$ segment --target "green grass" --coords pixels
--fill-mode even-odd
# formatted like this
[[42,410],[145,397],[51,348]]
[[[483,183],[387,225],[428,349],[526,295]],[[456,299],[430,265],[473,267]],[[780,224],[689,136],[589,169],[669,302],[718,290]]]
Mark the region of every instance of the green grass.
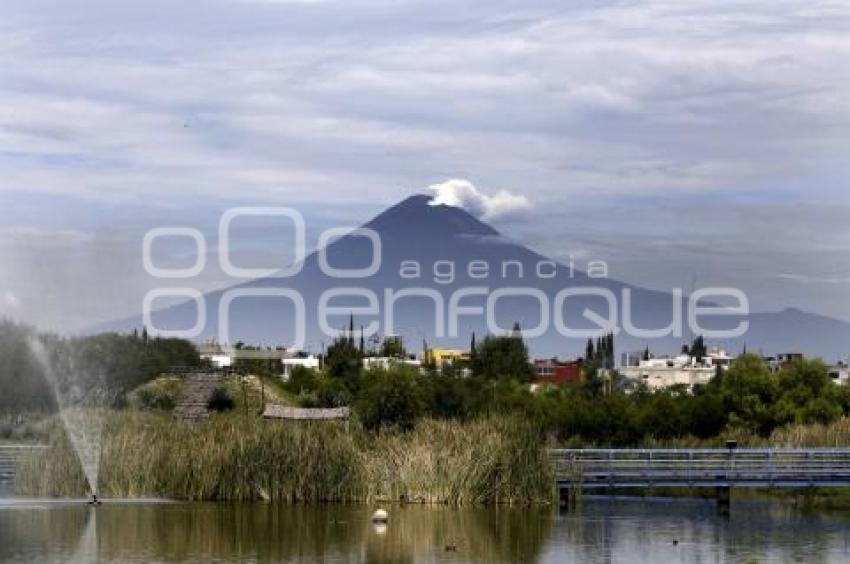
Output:
[[768,437],[763,437],[743,429],[729,429],[719,436],[708,439],[699,439],[691,437],[669,440],[650,440],[641,446],[651,448],[724,448],[726,440],[736,440],[740,448],[809,448],[822,447],[835,448],[850,447],[850,418],[843,417],[828,424],[792,424],[777,429]]
[[298,401],[297,395],[286,389],[283,381],[277,377],[266,377],[264,379],[268,394],[270,387],[271,389],[271,396],[278,400],[284,405],[298,406]]
[[127,394],[127,404],[133,408],[142,409],[154,409],[171,410],[180,400],[183,394],[184,381],[182,378],[174,376],[161,376],[139,387]]

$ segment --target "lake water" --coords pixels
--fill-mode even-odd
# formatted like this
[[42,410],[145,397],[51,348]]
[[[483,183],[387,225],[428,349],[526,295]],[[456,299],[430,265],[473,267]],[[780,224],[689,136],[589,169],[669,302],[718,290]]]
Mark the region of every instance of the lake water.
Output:
[[458,509],[442,507],[390,506],[390,521],[384,529],[368,522],[373,507],[357,505],[326,505],[216,504],[144,502],[108,502],[94,509],[79,502],[0,500],[0,561],[198,562],[245,561],[336,562],[683,562],[850,562],[850,514],[805,512],[787,504],[768,502],[734,502],[730,517],[720,517],[711,501],[689,500],[588,498],[579,509],[564,511],[547,508],[504,508]]

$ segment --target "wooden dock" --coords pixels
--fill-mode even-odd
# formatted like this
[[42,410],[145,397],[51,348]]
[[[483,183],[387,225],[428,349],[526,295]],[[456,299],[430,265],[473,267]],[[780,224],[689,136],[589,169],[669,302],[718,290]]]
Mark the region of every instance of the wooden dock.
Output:
[[729,508],[731,489],[736,488],[850,488],[850,448],[756,449],[719,448],[714,449],[555,449],[550,451],[562,503],[568,503],[586,491],[615,491],[633,489],[672,488],[714,488],[719,510],[726,512]]
[[555,449],[550,452],[559,486],[563,488],[599,489],[608,488],[700,487],[785,487],[790,488],[813,487],[850,487],[850,448],[812,448],[808,449]]

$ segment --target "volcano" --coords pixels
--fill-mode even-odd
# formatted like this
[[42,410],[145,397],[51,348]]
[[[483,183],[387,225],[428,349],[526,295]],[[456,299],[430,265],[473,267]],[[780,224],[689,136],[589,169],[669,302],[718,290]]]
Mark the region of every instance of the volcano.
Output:
[[[318,250],[306,257],[298,274],[289,277],[269,276],[204,295],[201,338],[270,345],[289,345],[300,340],[303,348],[317,352],[334,338],[327,333],[347,326],[352,313],[357,331],[402,335],[410,351],[419,350],[425,341],[432,347],[467,347],[473,331],[479,336],[508,330],[517,321],[523,329],[533,355],[571,357],[582,354],[590,331],[599,327],[593,316],[609,319],[622,329],[627,318],[632,326],[647,329],[668,328],[679,308],[685,317],[680,330],[652,337],[619,330],[615,339],[618,351],[641,350],[648,345],[655,352],[676,352],[694,335],[687,323],[688,298],[642,288],[559,264],[514,241],[460,208],[432,204],[430,196],[417,194],[393,206],[363,225],[380,238],[380,262],[372,241],[356,231],[333,241],[324,250],[327,265],[343,270],[369,269],[368,277],[342,278],[327,275]],[[744,321],[750,326],[741,336],[706,339],[735,353],[745,347],[767,353],[796,352],[832,359],[844,356],[850,343],[850,323],[791,309],[777,312],[705,318],[700,326],[713,330],[731,330]],[[184,330],[196,324],[199,304],[191,301],[153,312],[151,322],[158,330]],[[128,331],[143,324],[141,316],[112,323],[98,329]],[[495,292],[499,295],[490,317],[469,312],[479,307],[483,312]],[[447,314],[453,300],[468,312],[456,317]],[[323,297],[326,305],[335,308],[332,315],[319,316]],[[557,307],[557,296],[565,291],[577,291]],[[613,310],[601,294],[612,295],[618,300]],[[294,304],[292,295],[303,298],[303,313]],[[708,298],[697,305],[708,307],[714,303]],[[303,317],[301,335],[295,319]],[[221,331],[226,316],[226,331]]]

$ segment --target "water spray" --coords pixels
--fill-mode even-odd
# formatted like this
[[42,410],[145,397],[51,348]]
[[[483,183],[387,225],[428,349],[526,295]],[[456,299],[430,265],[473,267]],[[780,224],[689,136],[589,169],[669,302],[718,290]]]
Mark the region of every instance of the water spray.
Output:
[[104,376],[96,373],[92,375],[87,369],[77,364],[73,348],[66,343],[57,343],[58,353],[56,360],[59,365],[54,365],[54,360],[43,343],[39,339],[31,338],[29,342],[30,350],[42,367],[47,380],[51,385],[62,422],[71,445],[80,463],[92,496],[88,504],[99,505],[100,501],[97,496],[102,435],[105,422],[106,407],[111,403]]

